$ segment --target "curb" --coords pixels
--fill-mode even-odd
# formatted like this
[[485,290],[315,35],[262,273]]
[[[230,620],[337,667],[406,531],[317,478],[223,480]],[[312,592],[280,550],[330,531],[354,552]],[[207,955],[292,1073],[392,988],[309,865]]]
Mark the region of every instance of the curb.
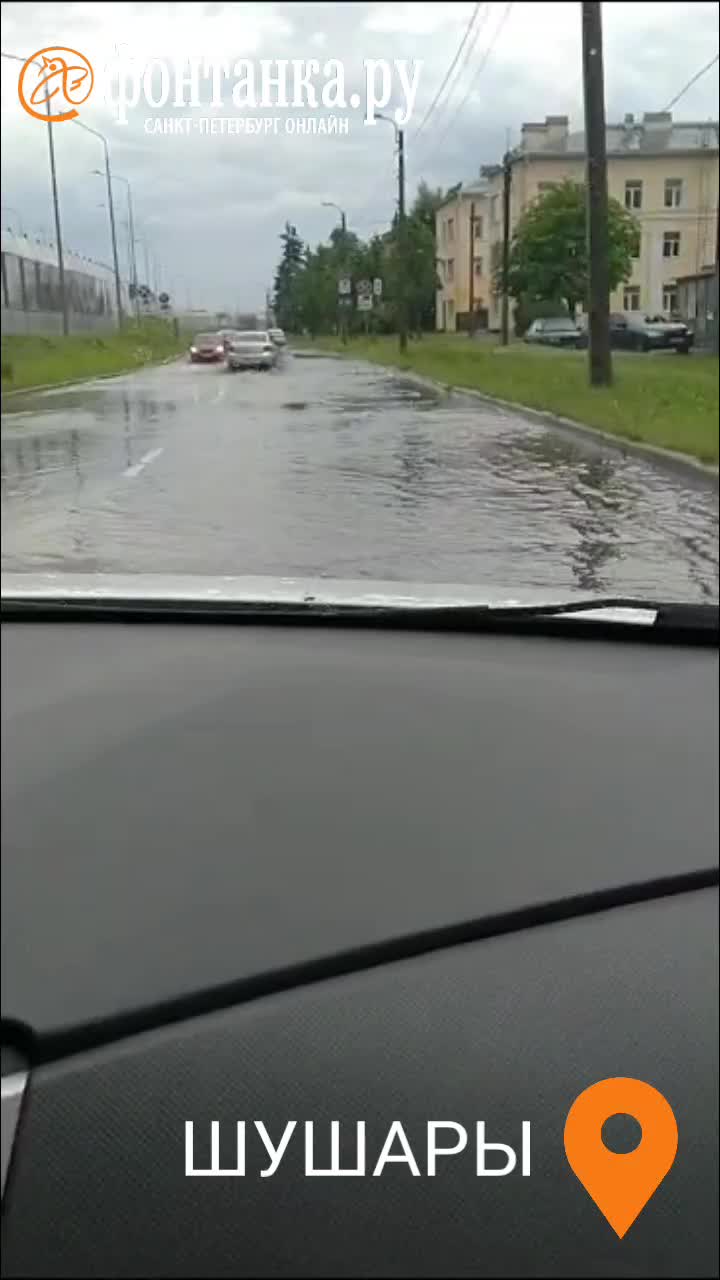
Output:
[[[378,365],[389,372],[426,389],[449,396],[470,398],[520,414],[543,425],[562,429],[606,445],[623,454],[630,453],[684,472],[690,472],[697,477],[717,482],[720,472],[717,464],[705,463],[691,455],[647,443],[634,441],[622,436],[543,410],[490,395],[473,388],[467,388],[446,384],[398,366]],[[320,353],[335,359],[346,359],[344,355],[336,353]]]
[[97,374],[88,377],[44,384],[35,384],[25,387],[2,391],[2,398],[11,397],[61,388],[69,388],[91,384],[97,381],[115,377],[120,377],[125,374],[153,367],[158,367],[173,363],[183,358],[181,354],[169,357],[157,362],[152,361],[142,365],[137,365],[107,373]]

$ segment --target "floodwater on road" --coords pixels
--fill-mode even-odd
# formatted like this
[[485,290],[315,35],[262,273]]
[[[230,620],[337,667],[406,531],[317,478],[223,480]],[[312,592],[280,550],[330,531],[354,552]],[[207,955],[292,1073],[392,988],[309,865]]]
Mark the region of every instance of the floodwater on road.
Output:
[[2,563],[5,570],[260,574],[468,584],[493,590],[530,589],[705,600],[718,597],[718,482],[625,451],[469,398],[436,396],[375,366],[328,358],[299,358],[288,353],[272,373],[239,372],[177,363],[66,389],[23,394],[6,399],[2,423]]

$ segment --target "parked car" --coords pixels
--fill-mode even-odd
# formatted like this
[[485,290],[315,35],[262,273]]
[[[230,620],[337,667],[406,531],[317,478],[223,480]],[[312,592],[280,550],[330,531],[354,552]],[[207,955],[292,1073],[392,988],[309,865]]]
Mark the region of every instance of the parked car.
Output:
[[679,354],[687,355],[694,342],[694,333],[684,322],[671,320],[663,314],[648,314],[637,312],[611,313],[610,320],[610,338],[611,346],[618,349],[627,349],[644,352],[655,350],[674,350]]
[[219,332],[195,335],[189,350],[191,362],[216,362],[222,360],[225,354],[225,347]]
[[276,346],[283,349],[287,344],[286,336],[283,330],[279,328],[273,328],[268,331],[271,339]]
[[587,334],[570,316],[558,317],[538,318],[532,322],[525,335],[525,342],[532,344],[578,349],[587,346],[588,339]]
[[267,331],[247,331],[237,333],[229,342],[226,354],[226,361],[228,369],[233,370],[244,368],[254,368],[260,370],[267,370],[274,366],[278,358],[278,350]]

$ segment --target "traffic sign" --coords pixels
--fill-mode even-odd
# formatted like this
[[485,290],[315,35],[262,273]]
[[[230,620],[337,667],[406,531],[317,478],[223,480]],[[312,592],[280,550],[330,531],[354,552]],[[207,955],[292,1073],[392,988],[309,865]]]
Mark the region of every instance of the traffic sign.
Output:
[[367,297],[371,296],[373,290],[372,281],[365,279],[358,281],[356,287],[356,291],[359,297]]
[[372,296],[359,295],[357,299],[357,309],[360,311],[371,311],[373,306]]
[[383,289],[383,283],[381,278],[377,277],[373,279],[372,285],[373,293],[376,297],[381,297]]
[[350,277],[345,276],[338,279],[338,293],[341,295],[349,295],[352,291],[352,281]]

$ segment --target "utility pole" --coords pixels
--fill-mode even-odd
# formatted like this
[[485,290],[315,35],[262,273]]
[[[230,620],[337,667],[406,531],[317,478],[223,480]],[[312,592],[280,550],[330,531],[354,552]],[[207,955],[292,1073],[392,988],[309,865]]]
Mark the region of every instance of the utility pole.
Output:
[[594,386],[610,386],[612,381],[612,369],[609,334],[608,210],[607,166],[601,6],[597,1],[582,3],[582,35],[586,152],[587,228],[589,272],[588,325],[589,337],[589,365],[590,383]]
[[405,275],[407,267],[407,247],[405,197],[405,165],[404,130],[398,129],[397,133],[398,147],[398,207],[399,229],[400,269],[398,275],[399,290],[398,295],[398,310],[399,348],[401,353],[405,353],[408,345]]
[[509,342],[509,275],[510,253],[510,208],[512,173],[512,166],[510,153],[507,149],[503,161],[503,234],[502,257],[502,298],[501,321],[501,344],[506,347]]
[[474,331],[474,244],[475,218],[475,202],[471,202],[469,226],[469,305],[468,336],[472,339]]

